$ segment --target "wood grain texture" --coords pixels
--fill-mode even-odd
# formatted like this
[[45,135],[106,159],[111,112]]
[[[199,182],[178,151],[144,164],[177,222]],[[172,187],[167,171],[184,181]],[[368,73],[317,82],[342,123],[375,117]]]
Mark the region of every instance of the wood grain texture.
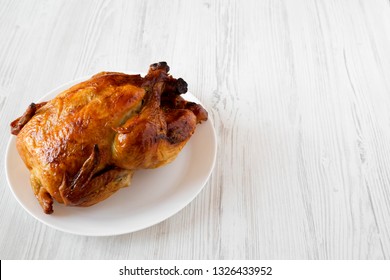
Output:
[[218,157],[213,174],[204,189],[196,199],[176,215],[148,229],[116,237],[84,237],[63,233],[41,224],[24,211],[13,197],[6,183],[4,160],[0,162],[0,259],[390,259],[390,51],[390,5],[388,0],[360,1],[282,0],[204,1],[19,1],[3,0],[0,10],[0,148],[4,156],[9,136],[9,122],[22,113],[27,105],[60,84],[75,78],[104,70],[144,72],[151,62],[166,60],[171,66],[173,75],[182,77],[188,82],[190,91],[209,109],[218,136]]

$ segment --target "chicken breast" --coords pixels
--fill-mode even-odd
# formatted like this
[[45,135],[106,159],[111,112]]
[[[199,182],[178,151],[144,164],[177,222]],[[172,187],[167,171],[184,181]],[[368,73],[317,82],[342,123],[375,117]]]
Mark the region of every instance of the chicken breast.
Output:
[[164,62],[151,64],[146,77],[112,72],[102,72],[85,81],[66,90],[50,101],[37,104],[31,104],[23,115],[11,123],[11,133],[17,136],[17,150],[30,172],[30,181],[34,193],[46,214],[53,213],[53,199],[66,205],[79,206],[90,206],[107,198],[119,189],[129,185],[133,174],[136,170],[146,168],[155,168],[169,163],[174,160],[194,132],[197,124],[207,120],[207,113],[201,105],[186,101],[180,95],[187,91],[187,84],[182,78],[176,79],[169,75],[169,66]]

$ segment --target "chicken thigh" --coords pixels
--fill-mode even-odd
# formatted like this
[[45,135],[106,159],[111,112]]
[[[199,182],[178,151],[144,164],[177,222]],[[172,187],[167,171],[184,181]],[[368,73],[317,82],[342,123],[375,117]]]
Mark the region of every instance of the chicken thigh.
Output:
[[50,101],[37,104],[31,104],[23,115],[11,123],[11,133],[17,136],[16,144],[18,152],[30,172],[30,181],[34,193],[45,213],[49,214],[53,212],[53,199],[60,203],[73,206],[90,206],[107,198],[119,189],[129,185],[134,171],[145,168],[155,168],[172,162],[193,134],[198,123],[207,120],[207,113],[201,105],[184,100],[180,95],[187,91],[187,84],[182,78],[176,79],[168,74],[169,66],[164,62],[151,64],[146,77],[113,72],[102,72],[85,81],[66,90]]

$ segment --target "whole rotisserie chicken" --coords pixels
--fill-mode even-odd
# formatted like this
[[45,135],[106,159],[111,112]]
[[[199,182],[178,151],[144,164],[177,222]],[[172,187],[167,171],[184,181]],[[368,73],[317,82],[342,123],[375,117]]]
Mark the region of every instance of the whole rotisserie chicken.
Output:
[[151,65],[148,74],[144,77],[112,72],[102,72],[85,81],[70,88],[48,102],[30,105],[24,115],[11,123],[11,132],[18,137],[16,143],[19,154],[30,171],[30,180],[33,191],[46,214],[53,213],[53,199],[66,205],[79,206],[89,206],[105,199],[121,188],[129,185],[134,171],[145,168],[155,168],[173,161],[194,132],[197,123],[207,120],[207,113],[201,105],[186,101],[179,95],[187,91],[187,83],[182,79],[176,79],[168,74],[169,67],[164,61]]

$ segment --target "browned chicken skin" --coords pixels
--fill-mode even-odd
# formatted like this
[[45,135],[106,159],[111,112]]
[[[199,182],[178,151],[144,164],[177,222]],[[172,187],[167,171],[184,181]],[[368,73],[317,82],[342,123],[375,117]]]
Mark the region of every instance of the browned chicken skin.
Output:
[[121,188],[129,185],[135,170],[145,168],[155,168],[173,161],[194,132],[197,123],[207,120],[207,113],[201,105],[186,101],[179,95],[187,91],[187,83],[183,80],[174,78],[168,74],[169,68],[165,61],[151,65],[148,74],[144,77],[111,72],[103,72],[61,93],[55,98],[47,102],[30,105],[25,114],[11,123],[11,133],[18,136],[16,143],[19,154],[30,171],[30,180],[33,191],[46,214],[53,213],[53,199],[66,205],[81,206],[89,206],[105,199]]

